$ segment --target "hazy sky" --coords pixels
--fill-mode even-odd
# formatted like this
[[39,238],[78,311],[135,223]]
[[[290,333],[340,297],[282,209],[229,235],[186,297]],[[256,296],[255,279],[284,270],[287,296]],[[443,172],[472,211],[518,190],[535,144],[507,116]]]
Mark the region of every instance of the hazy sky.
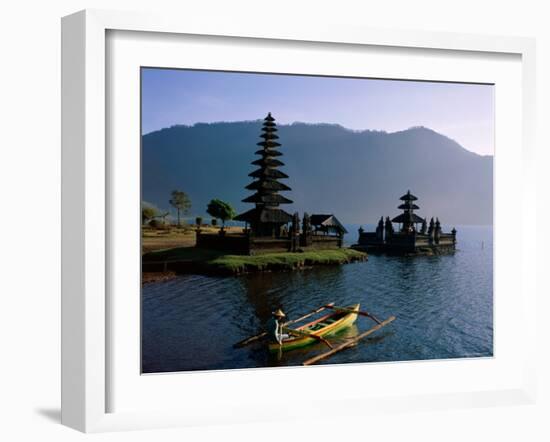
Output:
[[358,130],[370,129],[391,132],[403,130],[413,126],[426,126],[455,140],[468,150],[484,155],[494,153],[494,86],[488,85],[342,78],[178,70],[142,68],[142,134],[177,124],[191,125],[200,122],[258,120],[271,111],[278,123],[291,123],[296,121],[314,123],[336,123],[348,128]]

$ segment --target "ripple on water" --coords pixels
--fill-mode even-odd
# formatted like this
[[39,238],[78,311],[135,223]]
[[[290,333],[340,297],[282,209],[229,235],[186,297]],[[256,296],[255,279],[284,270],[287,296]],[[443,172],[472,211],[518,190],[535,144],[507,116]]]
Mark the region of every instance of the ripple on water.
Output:
[[[382,318],[394,315],[398,318],[393,324],[351,349],[341,352],[323,363],[391,361],[482,356],[491,356],[493,351],[492,229],[483,227],[463,227],[459,229],[460,249],[454,255],[410,258],[370,256],[369,261],[334,267],[320,267],[298,272],[257,274],[228,278],[188,275],[167,282],[147,284],[142,291],[142,351],[144,372],[157,372],[292,365],[300,364],[307,356],[326,350],[322,344],[316,344],[302,351],[290,352],[281,358],[268,354],[263,344],[234,350],[232,344],[262,330],[274,309],[282,306],[290,317],[295,317],[328,302],[344,305],[360,302],[363,308]],[[372,325],[367,319],[360,317],[355,328],[347,330],[338,340],[367,329]],[[485,244],[484,249],[479,248],[482,240]]]

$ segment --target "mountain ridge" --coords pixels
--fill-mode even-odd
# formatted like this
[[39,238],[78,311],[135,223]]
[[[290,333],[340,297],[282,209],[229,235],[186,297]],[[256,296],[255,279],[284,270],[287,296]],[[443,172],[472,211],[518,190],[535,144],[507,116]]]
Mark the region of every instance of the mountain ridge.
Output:
[[[368,129],[357,131],[333,123],[295,123],[278,125],[284,172],[290,176],[285,181],[293,190],[283,193],[296,203],[284,208],[290,211],[317,213],[333,213],[344,223],[375,223],[380,216],[394,216],[397,212],[398,198],[409,189],[419,197],[420,216],[439,216],[443,223],[470,224],[492,224],[492,156],[471,152],[452,139],[429,128],[420,126],[394,132],[377,131]],[[219,198],[229,201],[240,211],[252,207],[240,201],[251,194],[243,188],[251,179],[247,176],[254,168],[250,163],[254,160],[262,120],[234,122],[199,123],[191,125],[176,125],[142,135],[142,198],[160,207],[168,207],[169,192],[176,189],[187,191],[193,202],[192,214],[204,214],[207,202],[212,198]]]
[[[291,123],[278,124],[278,127],[293,126],[311,126],[332,127],[358,134],[367,133],[385,134],[389,135],[418,130],[423,130],[434,133],[455,143],[466,151],[481,157],[493,157],[493,155],[483,155],[472,151],[459,144],[459,142],[448,136],[426,126],[420,125],[412,126],[405,129],[401,129],[390,132],[385,130],[373,129],[354,129],[346,127],[338,123],[332,123],[316,122],[314,123],[308,122],[295,121]],[[260,124],[264,120],[259,119],[257,120],[227,121],[203,122],[198,122],[191,124],[176,124],[163,128],[157,129],[142,135],[143,136],[149,136],[164,131],[176,128],[186,128],[190,129],[197,126],[222,125],[227,125],[245,123]]]

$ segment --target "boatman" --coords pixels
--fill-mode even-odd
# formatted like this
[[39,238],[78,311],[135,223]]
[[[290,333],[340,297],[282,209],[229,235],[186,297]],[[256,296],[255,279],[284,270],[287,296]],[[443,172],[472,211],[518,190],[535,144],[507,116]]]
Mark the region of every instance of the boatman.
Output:
[[268,322],[267,327],[267,331],[270,337],[271,337],[277,342],[281,345],[284,339],[288,338],[290,335],[283,333],[283,327],[284,319],[286,316],[284,312],[280,309],[278,309],[272,313],[272,318]]

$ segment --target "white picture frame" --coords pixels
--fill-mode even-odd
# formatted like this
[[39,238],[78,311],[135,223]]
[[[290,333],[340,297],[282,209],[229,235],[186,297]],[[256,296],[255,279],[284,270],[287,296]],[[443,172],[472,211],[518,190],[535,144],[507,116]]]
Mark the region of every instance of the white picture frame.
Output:
[[[62,18],[62,289],[62,422],[66,425],[87,432],[287,418],[295,415],[292,410],[277,408],[259,410],[247,395],[234,399],[234,406],[242,411],[239,418],[221,409],[225,406],[221,397],[219,410],[198,407],[192,414],[189,409],[121,412],[109,411],[108,396],[113,386],[108,375],[113,356],[110,351],[108,326],[112,320],[108,295],[108,244],[112,240],[108,226],[110,206],[106,121],[108,115],[106,70],[108,59],[106,36],[111,31],[160,33],[164,35],[194,35],[230,38],[265,39],[276,41],[328,44],[376,46],[380,48],[427,49],[445,51],[469,51],[481,57],[485,54],[509,54],[521,57],[521,122],[521,145],[516,148],[522,160],[521,220],[535,219],[536,192],[534,174],[530,173],[534,160],[535,66],[535,45],[533,39],[441,33],[380,30],[321,25],[297,26],[280,24],[239,22],[213,22],[204,18],[155,16],[150,14],[87,10]],[[534,339],[525,339],[526,345],[521,362],[524,370],[520,381],[495,389],[476,388],[461,393],[451,392],[440,386],[438,391],[423,395],[390,395],[377,398],[376,408],[391,411],[429,407],[438,408],[496,405],[504,403],[533,403],[535,390],[534,359]],[[521,255],[520,276],[521,287],[519,316],[531,319],[521,333],[532,337],[535,332],[536,303],[535,266],[530,264],[535,256],[534,244],[524,241],[519,246]],[[374,409],[372,402],[341,396],[341,413],[364,414]],[[205,374],[196,374],[195,382],[221,382]],[[315,407],[323,404],[314,398],[312,411],[300,410],[301,415],[315,415]],[[299,371],[295,370],[291,377],[300,378]],[[275,376],[272,371],[260,376]],[[246,382],[262,382],[260,378]],[[170,385],[169,376],[163,382]],[[329,370],[342,370],[332,366]]]

